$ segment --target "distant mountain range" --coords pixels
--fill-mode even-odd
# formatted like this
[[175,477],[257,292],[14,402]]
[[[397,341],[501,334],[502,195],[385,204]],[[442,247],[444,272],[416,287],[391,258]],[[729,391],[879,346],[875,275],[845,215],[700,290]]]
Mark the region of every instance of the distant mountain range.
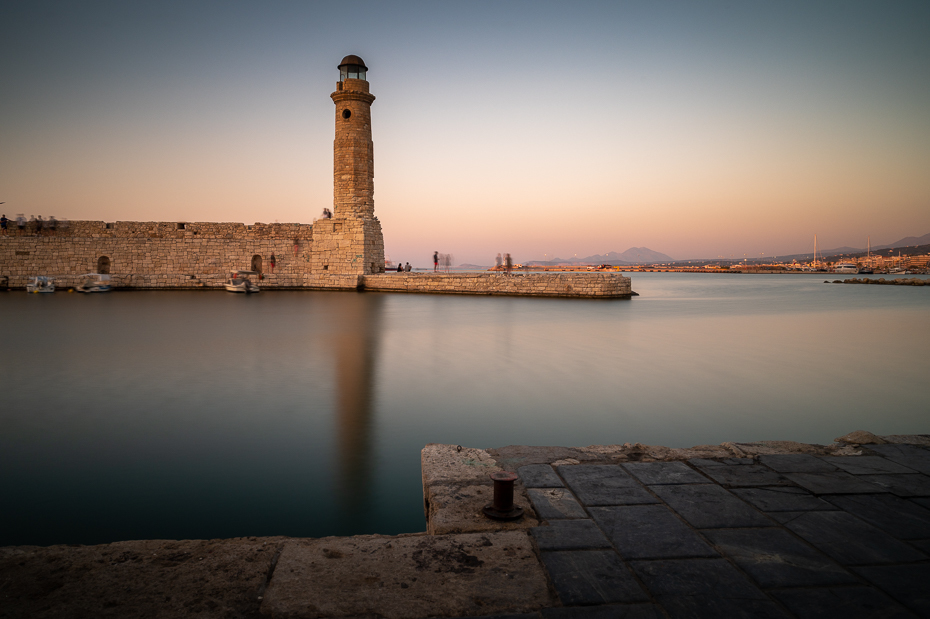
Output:
[[604,264],[617,265],[628,265],[648,263],[670,262],[674,260],[667,255],[644,247],[633,247],[621,253],[615,252],[609,252],[603,255],[597,254],[581,258],[562,259],[557,257],[551,260],[539,261],[529,261],[525,264],[538,266],[569,265]]
[[[611,251],[603,255],[597,254],[580,258],[565,259],[556,257],[550,260],[533,260],[524,263],[531,266],[580,265],[593,265],[608,264],[617,266],[677,262],[686,262],[687,260],[676,260],[665,254],[645,247],[633,247],[621,253]],[[913,236],[906,237],[890,244],[873,246],[871,250],[875,253],[884,250],[930,245],[930,233],[919,237]],[[832,256],[862,254],[866,253],[866,248],[845,247],[818,250],[818,257],[826,258]],[[778,254],[778,260],[804,260],[813,258],[813,247],[811,252],[803,254],[787,255]],[[462,264],[455,268],[462,269],[483,269],[488,267],[470,264]],[[710,262],[716,262],[716,259],[704,259]],[[758,258],[749,262],[759,262]],[[703,259],[690,259],[694,261]]]

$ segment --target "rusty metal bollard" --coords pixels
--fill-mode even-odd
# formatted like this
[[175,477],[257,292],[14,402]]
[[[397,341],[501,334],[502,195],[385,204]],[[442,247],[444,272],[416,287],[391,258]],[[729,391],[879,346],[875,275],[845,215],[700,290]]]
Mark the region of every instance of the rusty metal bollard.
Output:
[[513,505],[514,482],[519,478],[514,472],[501,471],[489,474],[494,484],[493,503],[486,505],[483,509],[484,514],[490,518],[498,520],[516,520],[523,515],[523,509]]

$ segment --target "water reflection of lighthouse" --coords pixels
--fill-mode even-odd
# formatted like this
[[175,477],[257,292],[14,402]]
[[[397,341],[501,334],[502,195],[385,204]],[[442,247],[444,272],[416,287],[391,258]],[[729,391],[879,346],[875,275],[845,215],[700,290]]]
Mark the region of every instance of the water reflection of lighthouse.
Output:
[[342,526],[365,518],[367,504],[372,493],[372,484],[375,365],[382,296],[374,294],[334,293],[334,301],[332,342],[335,367],[335,404],[338,453],[337,495]]
[[[359,56],[345,56],[339,66],[339,80],[331,97],[335,106],[333,231],[331,236],[322,227],[314,235],[314,250],[320,271],[357,274],[384,272],[383,239],[380,224],[374,216],[373,149],[371,138],[371,105],[375,98],[370,94],[365,63]],[[338,449],[337,497],[340,515],[340,526],[350,531],[366,528],[351,523],[361,523],[369,512],[366,508],[372,494],[373,405],[375,377],[375,352],[379,327],[378,319],[382,296],[369,294],[335,293],[337,297],[333,331]]]

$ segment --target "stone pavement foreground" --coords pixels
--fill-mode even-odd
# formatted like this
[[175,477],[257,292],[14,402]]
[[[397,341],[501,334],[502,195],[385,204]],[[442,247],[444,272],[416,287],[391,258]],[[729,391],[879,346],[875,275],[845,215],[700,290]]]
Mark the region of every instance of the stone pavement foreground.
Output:
[[912,445],[873,445],[859,456],[817,456],[809,454],[763,455],[757,458],[694,458],[686,461],[603,464],[527,465],[518,469],[544,525],[530,529],[557,595],[569,616],[692,617],[930,617],[930,466],[930,450]]
[[[422,453],[427,534],[309,539],[279,538],[122,542],[97,546],[0,547],[0,617],[533,617],[930,617],[930,437],[882,437],[856,432],[829,446],[779,442],[703,446],[684,450],[634,445],[577,448],[516,446],[487,450],[429,444]],[[520,475],[515,499],[527,512],[520,522],[501,524],[484,518],[479,509],[491,499],[490,471],[513,470]]]

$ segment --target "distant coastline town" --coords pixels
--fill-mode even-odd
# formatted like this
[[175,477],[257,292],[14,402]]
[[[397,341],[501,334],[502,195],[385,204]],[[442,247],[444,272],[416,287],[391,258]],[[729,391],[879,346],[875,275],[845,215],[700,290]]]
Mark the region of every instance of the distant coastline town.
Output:
[[[593,271],[741,273],[829,273],[860,274],[930,274],[930,232],[920,237],[907,237],[892,244],[863,249],[845,247],[784,256],[731,258],[676,260],[669,256],[643,247],[635,247],[621,253],[613,252],[572,259],[555,258],[548,260],[535,260],[514,264],[511,269],[519,271]],[[474,270],[505,271],[506,265],[491,266],[471,264],[446,267],[446,270]],[[396,267],[388,258],[387,270]]]

